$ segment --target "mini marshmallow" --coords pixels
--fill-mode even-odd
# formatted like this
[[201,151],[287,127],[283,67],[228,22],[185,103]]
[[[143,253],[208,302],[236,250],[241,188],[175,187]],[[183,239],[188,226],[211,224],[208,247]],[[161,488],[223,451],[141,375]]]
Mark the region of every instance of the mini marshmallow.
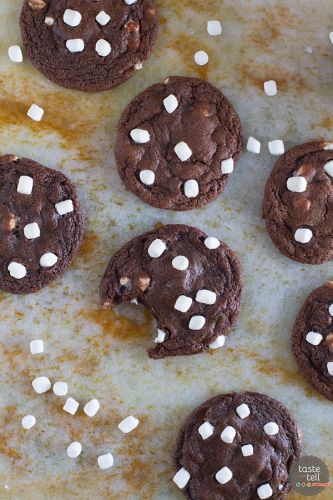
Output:
[[65,405],[63,406],[63,410],[72,415],[74,415],[77,411],[79,407],[79,403],[75,400],[72,398],[68,398],[66,401]]
[[187,257],[183,256],[177,256],[172,260],[172,264],[173,268],[174,268],[181,271],[188,269],[189,265],[189,261]]
[[216,293],[206,289],[202,289],[197,292],[195,300],[200,303],[206,304],[207,305],[211,305],[215,304],[217,296]]
[[226,443],[230,444],[233,442],[236,435],[236,430],[231,426],[227,426],[223,431],[221,434],[221,440]]
[[146,185],[150,186],[154,184],[155,180],[155,173],[151,170],[142,170],[139,175],[141,182]]
[[242,454],[244,457],[251,456],[255,453],[254,452],[253,445],[251,444],[246,444],[248,445],[243,445],[241,448]]
[[325,143],[323,149],[326,150],[333,150],[333,143]]
[[28,176],[20,176],[17,188],[17,192],[21,194],[30,195],[31,195],[33,188],[33,178],[32,178]]
[[329,375],[333,376],[333,362],[328,362],[327,364],[327,368]]
[[187,198],[194,198],[198,196],[199,192],[199,186],[197,181],[193,179],[189,180],[187,180],[184,184],[184,193]]
[[218,349],[224,346],[225,344],[226,336],[222,335],[219,335],[216,340],[210,344],[209,343],[209,348],[212,349]]
[[257,488],[257,492],[258,496],[261,500],[264,500],[271,497],[273,494],[272,488],[271,488],[270,484],[267,483]]
[[212,436],[214,432],[214,427],[210,422],[206,421],[198,428],[198,431],[203,440],[205,440]]
[[144,144],[150,141],[150,135],[148,131],[143,129],[136,128],[136,129],[131,130],[130,135],[133,141],[139,144]]
[[150,245],[148,249],[148,253],[150,257],[154,258],[158,258],[163,254],[167,247],[163,241],[159,239],[155,239]]
[[74,10],[70,9],[66,9],[63,16],[64,23],[72,27],[76,27],[77,26],[81,23],[82,17],[82,16],[79,11]]
[[333,315],[333,302],[329,307],[329,313],[332,317]]
[[35,104],[32,104],[27,113],[27,116],[33,120],[37,122],[41,121],[42,118],[44,114],[44,109]]
[[171,94],[163,100],[163,103],[166,110],[169,114],[173,113],[178,107],[179,104],[177,99],[175,95]]
[[15,262],[11,262],[8,266],[8,270],[10,274],[13,278],[19,279],[23,279],[27,274],[27,270],[25,266],[19,263]]
[[111,453],[107,453],[98,457],[97,462],[98,460],[98,466],[103,470],[107,469],[113,466],[114,461],[113,457]]
[[43,376],[35,378],[32,382],[32,386],[35,392],[39,394],[45,393],[46,392],[51,388],[51,384],[50,380],[46,377],[44,376]]
[[311,230],[307,228],[301,228],[297,229],[294,235],[295,240],[300,243],[305,244],[311,241],[313,234]]
[[259,154],[261,150],[261,143],[256,139],[252,137],[249,137],[247,143],[247,151],[248,151],[255,154]]
[[173,482],[181,489],[185,488],[189,481],[191,476],[190,475],[188,471],[184,468],[182,468],[174,475],[173,479]]
[[236,412],[238,416],[242,419],[243,419],[247,418],[250,414],[250,410],[247,404],[243,403],[236,408]]
[[220,247],[220,242],[217,238],[213,237],[207,237],[204,242],[205,246],[209,249],[212,250],[216,249]]
[[67,451],[67,455],[71,458],[76,458],[81,454],[82,450],[82,445],[78,442],[73,442],[68,446]]
[[323,336],[319,333],[312,331],[311,331],[307,333],[306,337],[306,341],[310,344],[315,345],[313,346],[318,346],[321,342],[323,340]]
[[208,55],[205,51],[199,51],[195,53],[194,58],[195,63],[200,66],[203,66],[207,64],[209,60],[209,56]]
[[189,325],[189,329],[194,330],[201,330],[204,326],[206,322],[206,320],[203,316],[199,315],[195,316],[193,316],[190,320]]
[[271,81],[266,81],[264,84],[264,90],[267,96],[275,96],[277,93],[277,86],[275,81],[273,80],[269,80]]
[[229,174],[233,172],[234,168],[234,162],[233,158],[228,158],[230,159],[223,160],[221,163],[221,173],[224,174]]
[[287,183],[287,189],[292,192],[296,192],[298,193],[305,192],[307,188],[307,181],[305,177],[301,176],[296,176],[288,178]]
[[138,299],[136,298],[134,299],[133,299],[130,301],[132,304],[139,305]]
[[55,205],[56,211],[57,211],[59,215],[65,215],[74,211],[73,201],[70,199],[59,202]]
[[56,396],[66,396],[68,392],[68,385],[65,383],[61,381],[57,381],[53,386],[53,391]]
[[134,67],[136,71],[137,70],[141,70],[143,67],[143,63],[136,63]]
[[55,19],[54,18],[50,16],[46,16],[44,21],[46,25],[47,24],[49,26],[53,26],[53,25],[55,21]]
[[193,302],[191,298],[184,295],[180,295],[182,296],[179,296],[175,303],[174,308],[179,311],[185,313],[191,308],[192,302]]
[[156,338],[154,340],[155,343],[163,343],[166,337],[166,333],[163,331],[159,329],[157,330],[158,334]]
[[21,48],[17,45],[13,45],[8,48],[8,55],[11,61],[17,63],[21,63],[23,60],[23,56]]
[[28,430],[34,427],[36,423],[36,418],[32,415],[27,415],[23,417],[21,422],[24,429]]
[[24,227],[24,234],[27,239],[32,240],[30,239],[35,239],[40,237],[40,229],[38,224],[36,223],[30,223]]
[[97,413],[100,408],[99,400],[93,399],[87,403],[86,404],[83,409],[84,413],[88,416],[90,417],[94,417]]
[[57,262],[58,261],[58,257],[54,254],[50,252],[43,254],[40,259],[40,264],[42,267],[46,267],[46,268],[54,266]]
[[216,20],[211,20],[207,22],[207,31],[209,35],[213,36],[217,36],[222,34],[222,26],[220,21]]
[[131,5],[137,3],[138,0],[125,0],[125,2],[127,5]]
[[273,140],[268,143],[268,147],[271,154],[274,155],[280,155],[284,153],[285,151],[284,144],[282,140]]
[[192,151],[187,144],[188,143],[182,142],[180,142],[175,146],[174,150],[176,154],[181,161],[187,161],[192,155]]
[[118,424],[118,429],[124,433],[126,434],[131,432],[136,428],[137,428],[139,424],[139,420],[132,416],[130,416],[126,418]]
[[264,431],[267,435],[272,436],[278,434],[279,430],[279,426],[274,422],[270,422],[264,425]]
[[232,478],[233,476],[232,472],[229,468],[225,466],[216,473],[215,477],[218,482],[223,485],[224,484],[228,483]]
[[96,21],[102,26],[104,26],[108,24],[111,19],[111,17],[104,11],[100,11],[98,15],[96,17]]
[[40,354],[44,352],[44,344],[43,340],[39,340],[35,339],[35,340],[30,341],[30,351],[32,355]]
[[72,53],[78,53],[83,51],[85,47],[84,41],[83,40],[78,38],[79,39],[70,39],[66,41],[66,46],[68,50]]
[[103,39],[101,39],[97,41],[95,48],[96,52],[102,57],[106,57],[110,54],[112,50],[111,46],[109,42]]
[[333,161],[330,161],[324,165],[324,169],[327,174],[332,177],[333,177]]

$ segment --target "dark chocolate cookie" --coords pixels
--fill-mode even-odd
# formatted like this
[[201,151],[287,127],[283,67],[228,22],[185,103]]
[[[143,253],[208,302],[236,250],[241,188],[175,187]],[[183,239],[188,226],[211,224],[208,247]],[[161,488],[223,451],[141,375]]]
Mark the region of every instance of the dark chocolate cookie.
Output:
[[263,214],[266,221],[267,230],[274,243],[282,253],[294,260],[311,264],[318,264],[333,259],[333,143],[312,142],[295,147],[283,155],[276,164],[267,182],[263,206]]
[[118,134],[115,149],[116,160],[120,175],[125,185],[142,200],[155,207],[172,210],[189,210],[204,206],[213,200],[224,190],[230,174],[239,158],[242,147],[242,136],[240,119],[233,107],[220,91],[209,83],[200,79],[180,77],[170,77],[163,83],[155,84],[136,97],[128,106],[122,115],[118,127]]
[[62,173],[42,166],[31,160],[10,155],[0,157],[0,288],[7,292],[17,294],[26,294],[34,292],[45,286],[68,268],[81,243],[83,236],[83,223],[79,204],[74,186]]
[[153,314],[157,321],[158,332],[155,349],[149,350],[149,356],[156,359],[170,356],[196,354],[210,348],[215,349],[224,345],[225,337],[237,319],[240,309],[242,285],[242,274],[240,262],[235,254],[224,244],[215,238],[206,236],[201,230],[185,225],[167,225],[135,238],[118,251],[110,261],[100,285],[101,303],[106,307],[128,301],[140,302]]
[[293,330],[292,341],[292,347],[294,355],[302,373],[313,386],[324,396],[328,399],[333,400],[333,281],[329,281],[319,288],[313,291],[306,300],[298,316]]
[[295,422],[285,407],[277,401],[265,395],[252,392],[234,393],[218,396],[207,401],[193,412],[187,420],[179,435],[175,457],[176,474],[173,481],[182,489],[188,498],[195,500],[249,500],[268,499],[283,500],[291,489],[288,477],[292,465],[300,456],[301,448],[300,433]]
[[25,0],[20,19],[21,29],[24,45],[32,62],[47,78],[64,87],[85,91],[103,91],[119,85],[126,81],[149,55],[156,38],[158,24],[156,14],[155,0]]

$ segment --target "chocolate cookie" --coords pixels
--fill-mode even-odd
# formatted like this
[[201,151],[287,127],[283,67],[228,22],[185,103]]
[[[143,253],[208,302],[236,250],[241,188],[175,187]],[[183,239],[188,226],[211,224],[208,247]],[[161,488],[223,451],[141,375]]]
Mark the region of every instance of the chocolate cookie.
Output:
[[193,412],[187,420],[179,436],[175,457],[176,474],[173,481],[183,490],[188,498],[195,500],[233,500],[284,499],[291,488],[288,475],[293,464],[300,456],[301,448],[300,433],[292,417],[282,404],[268,396],[252,392],[234,393],[218,396],[207,401]]
[[20,19],[21,30],[25,48],[32,62],[47,78],[64,87],[85,91],[98,91],[107,90],[121,84],[131,77],[135,70],[142,66],[141,62],[148,58],[156,38],[158,24],[156,14],[155,0],[70,0],[25,0]]
[[312,264],[318,264],[333,259],[333,143],[312,142],[295,147],[282,156],[276,164],[267,182],[263,206],[263,214],[266,221],[267,230],[273,242],[283,254],[297,261]]
[[157,346],[149,351],[149,356],[156,359],[170,356],[196,354],[210,348],[215,349],[224,345],[225,337],[235,322],[239,314],[242,286],[242,274],[240,262],[237,257],[229,248],[214,237],[208,237],[201,230],[185,225],[167,225],[135,238],[128,243],[113,256],[106,270],[100,286],[101,302],[105,308],[127,301],[142,303],[154,316],[157,321],[158,334],[155,340]]
[[306,300],[298,316],[293,330],[292,341],[292,347],[294,355],[302,373],[315,388],[324,396],[328,399],[333,400],[333,281],[329,281],[319,288],[312,292]]
[[42,166],[34,161],[24,158],[19,158],[13,155],[0,156],[0,289],[10,293],[19,294],[26,294],[34,292],[45,286],[68,268],[81,243],[83,235],[83,223],[79,204],[74,186],[62,173]]
[[204,206],[213,200],[224,190],[230,174],[239,158],[242,147],[242,136],[240,119],[233,107],[220,91],[207,82],[195,78],[171,77],[164,82],[152,86],[135,98],[128,106],[122,115],[118,127],[118,134],[115,149],[115,156],[120,175],[125,185],[142,200],[155,207],[172,210],[189,210]]

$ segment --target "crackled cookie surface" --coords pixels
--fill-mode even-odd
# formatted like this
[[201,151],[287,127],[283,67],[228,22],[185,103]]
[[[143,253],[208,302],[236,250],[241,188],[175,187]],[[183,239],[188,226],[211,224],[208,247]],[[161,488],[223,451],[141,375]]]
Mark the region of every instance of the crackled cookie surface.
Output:
[[138,96],[128,105],[119,122],[115,153],[117,164],[121,178],[127,187],[142,200],[155,207],[173,210],[189,210],[203,206],[215,199],[224,189],[238,159],[242,148],[242,137],[240,120],[234,108],[218,89],[207,82],[194,78],[170,77],[163,83],[153,85]]
[[24,45],[34,65],[49,79],[64,87],[86,91],[103,91],[119,85],[128,79],[149,55],[156,38],[158,24],[156,14],[155,0],[25,0],[20,19],[21,29]]
[[319,288],[313,291],[306,300],[298,316],[294,327],[292,339],[292,346],[293,352],[302,373],[315,388],[324,396],[328,399],[333,400],[333,282],[329,281]]
[[175,460],[176,472],[174,481],[184,492],[188,498],[195,500],[209,500],[213,499],[230,500],[284,499],[291,488],[288,477],[291,466],[299,458],[301,450],[300,433],[295,422],[285,407],[277,401],[265,395],[251,392],[223,394],[209,400],[195,410],[187,420],[178,438]]
[[13,155],[0,156],[0,288],[5,291],[16,294],[25,294],[35,292],[63,273],[70,264],[81,243],[83,235],[83,223],[79,204],[74,186],[62,173],[42,166],[34,161],[24,158],[19,158]]
[[156,348],[149,351],[150,358],[163,358],[169,356],[195,354],[211,348],[215,349],[224,346],[225,337],[237,319],[240,309],[242,285],[242,272],[238,257],[223,243],[213,237],[209,237],[198,229],[184,225],[167,225],[135,238],[128,243],[113,256],[106,270],[100,286],[101,301],[104,307],[128,301],[143,303],[157,320]]
[[282,253],[294,260],[311,264],[318,264],[333,258],[333,143],[326,143],[312,142],[295,147],[282,156],[276,164],[267,182],[263,206],[263,214],[266,220],[267,230],[272,240]]

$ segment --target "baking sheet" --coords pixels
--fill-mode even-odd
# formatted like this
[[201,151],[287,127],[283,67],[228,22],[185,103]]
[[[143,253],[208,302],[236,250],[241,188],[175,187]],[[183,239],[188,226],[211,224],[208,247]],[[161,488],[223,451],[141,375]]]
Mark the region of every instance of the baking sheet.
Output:
[[[177,433],[183,421],[196,406],[211,396],[230,390],[258,390],[277,398],[290,409],[303,431],[304,453],[318,456],[326,462],[333,478],[333,453],[331,445],[332,403],[322,398],[299,374],[289,346],[291,329],[296,315],[308,293],[333,275],[332,263],[312,267],[292,262],[278,253],[265,231],[260,211],[264,185],[275,160],[267,152],[267,141],[280,138],[290,147],[310,139],[333,139],[332,87],[333,75],[333,48],[327,35],[333,28],[332,0],[209,0],[158,0],[161,25],[157,45],[151,57],[129,82],[107,93],[91,95],[65,90],[49,82],[36,71],[26,58],[23,64],[15,65],[7,59],[7,46],[21,42],[18,25],[21,0],[0,0],[0,153],[24,155],[63,172],[76,181],[87,219],[87,233],[79,255],[68,274],[33,296],[16,297],[1,293],[0,326],[0,499],[114,499],[182,499],[182,495],[171,481],[173,474],[171,458]],[[231,99],[242,119],[245,138],[252,135],[262,141],[263,149],[259,156],[244,153],[222,197],[203,209],[187,213],[171,213],[148,207],[125,190],[118,177],[112,151],[118,117],[125,105],[146,86],[175,74],[204,77],[215,84]],[[153,361],[148,359],[146,352],[154,337],[154,325],[151,318],[141,307],[125,306],[106,313],[100,309],[98,299],[99,280],[111,254],[129,239],[161,223],[190,223],[221,239],[238,252],[245,270],[245,293],[240,321],[222,350],[196,356]],[[94,396],[101,401],[101,410],[93,420],[80,413],[73,417],[62,411],[63,401],[49,393],[39,396],[32,392],[31,380],[39,374],[68,382],[71,396],[83,403]],[[140,419],[140,428],[125,437],[117,429],[117,422],[131,413]],[[96,456],[110,451],[115,455],[115,467],[101,472],[96,465]],[[84,452],[78,460],[69,460],[65,450],[72,440],[81,440]],[[46,355],[32,357],[29,353],[29,340],[40,337],[45,341]],[[220,19],[223,24],[223,37],[208,37],[205,24],[211,19]],[[25,114],[33,101],[45,109],[43,121],[35,124]],[[200,68],[193,63],[193,54],[198,50],[206,50],[211,58],[208,65]],[[263,82],[270,79],[277,80],[279,92],[273,99],[264,95]],[[37,417],[37,425],[30,431],[23,431],[20,418],[29,412]],[[317,498],[332,499],[333,491],[331,487]],[[314,49],[312,54],[303,51],[308,45]]]

